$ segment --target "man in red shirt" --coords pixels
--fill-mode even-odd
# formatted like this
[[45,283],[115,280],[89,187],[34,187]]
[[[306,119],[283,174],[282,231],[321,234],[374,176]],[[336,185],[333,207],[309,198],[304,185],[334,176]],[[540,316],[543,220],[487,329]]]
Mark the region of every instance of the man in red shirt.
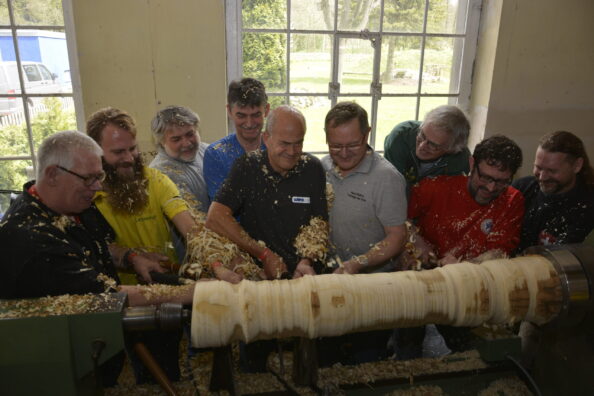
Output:
[[[425,178],[413,187],[407,215],[418,226],[418,233],[411,238],[415,240],[414,253],[409,248],[400,260],[405,270],[419,259],[424,267],[450,264],[472,259],[486,252],[497,251],[497,255],[510,254],[518,246],[524,211],[524,199],[521,193],[511,186],[512,178],[522,162],[522,154],[518,145],[505,136],[495,135],[484,140],[476,146],[473,154],[469,159],[470,175],[438,176],[434,178]],[[396,358],[403,360],[415,358],[437,351],[424,351],[425,327],[397,329],[395,342]],[[448,326],[436,326],[446,341],[449,348],[440,347],[439,354],[465,350],[471,347],[472,337],[468,329]]]
[[486,252],[495,250],[509,255],[518,245],[524,210],[524,200],[522,194],[510,185],[514,174],[521,165],[522,155],[520,148],[510,139],[504,136],[497,135],[485,139],[477,145],[469,162],[471,171],[469,176],[442,176],[424,179],[413,188],[407,216],[413,220],[419,228],[420,235],[417,239],[417,246],[422,253],[420,258],[425,265],[429,264],[431,255],[437,259],[437,264],[444,265],[472,259]]

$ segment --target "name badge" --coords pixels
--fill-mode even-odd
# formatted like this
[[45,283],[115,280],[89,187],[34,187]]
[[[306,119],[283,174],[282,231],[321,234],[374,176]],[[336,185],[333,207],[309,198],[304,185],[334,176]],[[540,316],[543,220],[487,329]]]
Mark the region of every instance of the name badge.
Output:
[[303,197],[293,196],[292,198],[292,202],[294,203],[301,204],[310,204],[310,197]]

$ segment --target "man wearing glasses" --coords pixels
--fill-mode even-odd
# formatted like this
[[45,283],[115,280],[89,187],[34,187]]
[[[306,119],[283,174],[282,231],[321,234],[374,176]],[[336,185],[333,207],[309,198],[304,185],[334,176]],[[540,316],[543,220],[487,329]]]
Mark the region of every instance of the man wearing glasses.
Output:
[[509,255],[518,245],[520,232],[524,211],[524,200],[521,193],[511,186],[512,178],[522,162],[522,154],[520,148],[511,140],[505,136],[497,135],[485,139],[477,145],[469,161],[470,175],[446,176],[425,179],[413,188],[408,213],[409,218],[415,221],[422,238],[417,238],[418,247],[423,253],[421,257],[423,264],[429,265],[429,253],[433,253],[439,265],[444,265],[472,259],[488,251],[497,250]]
[[[63,131],[51,135],[42,142],[37,153],[36,180],[25,183],[23,194],[10,207],[0,225],[0,239],[2,243],[5,265],[0,266],[0,298],[29,298],[70,294],[101,293],[114,290],[119,281],[115,267],[128,267],[122,256],[107,247],[113,231],[93,204],[95,193],[101,189],[105,176],[101,161],[102,149],[89,137],[79,131]],[[130,305],[144,305],[164,301],[148,301],[136,286],[118,286],[119,290],[128,293]],[[189,287],[186,292],[169,299],[190,302],[193,294]]]
[[[334,201],[330,209],[330,239],[332,247],[340,264],[334,272],[350,274],[389,271],[395,270],[393,259],[403,251],[406,235],[406,183],[399,171],[367,144],[370,130],[367,113],[361,106],[353,102],[342,102],[335,105],[326,115],[324,127],[330,155],[321,160],[326,173],[327,182],[331,184],[334,194]],[[392,330],[382,330],[322,339],[319,343],[319,356],[324,366],[340,362],[344,364],[354,364],[385,359],[387,354],[387,342]]]
[[409,187],[418,182],[425,177],[429,176],[466,174],[469,170],[468,165],[469,151],[466,146],[469,134],[470,125],[464,113],[456,106],[443,105],[431,110],[426,116],[423,122],[415,121],[408,121],[398,124],[385,139],[384,146],[384,157],[392,163],[405,178]]
[[[521,165],[522,153],[516,143],[504,136],[498,135],[485,139],[475,147],[474,153],[469,159],[470,175],[442,176],[424,179],[417,185],[413,187],[407,216],[418,225],[418,234],[414,230],[415,258],[408,249],[402,256],[402,262],[413,263],[420,260],[423,267],[440,266],[476,259],[481,255],[490,252],[491,257],[509,254],[518,246],[521,226],[524,213],[524,200],[521,193],[510,185],[514,174]],[[399,329],[396,341],[396,357],[403,359],[420,357],[424,353],[423,346],[424,328]],[[437,326],[438,331],[442,334],[451,350],[458,352],[469,348],[469,329],[446,326]]]
[[347,273],[372,272],[387,264],[392,264],[392,259],[400,254],[404,245],[406,233],[405,225],[406,217],[406,184],[402,175],[387,161],[378,154],[367,144],[370,128],[366,111],[359,105],[353,102],[342,102],[334,106],[327,115],[325,121],[325,131],[330,155],[323,158],[322,163],[326,172],[327,181],[332,185],[334,193],[334,202],[330,211],[331,241],[341,262],[341,266],[336,269],[335,273]]
[[[116,268],[129,267],[121,254],[108,248],[113,231],[93,204],[95,193],[101,189],[105,176],[101,161],[102,149],[89,137],[77,131],[64,131],[51,135],[43,141],[38,150],[36,180],[25,184],[23,193],[10,207],[0,225],[0,241],[2,245],[3,263],[0,267],[0,299],[32,298],[70,294],[99,293],[121,291],[127,293],[130,305],[156,304],[169,301],[187,303],[192,302],[193,286],[180,286],[178,292],[165,296],[146,297],[141,286],[120,286]],[[122,354],[113,357],[100,367],[103,386],[115,386],[123,361]],[[141,263],[134,263],[134,270],[140,270]]]

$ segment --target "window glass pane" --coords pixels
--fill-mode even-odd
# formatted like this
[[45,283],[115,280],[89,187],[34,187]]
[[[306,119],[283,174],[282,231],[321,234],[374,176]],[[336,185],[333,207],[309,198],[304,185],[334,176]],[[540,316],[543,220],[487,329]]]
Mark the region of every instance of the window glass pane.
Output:
[[15,23],[18,25],[31,25],[60,26],[64,25],[62,6],[61,0],[13,0],[12,2],[15,19]]
[[422,93],[457,93],[459,82],[459,65],[453,65],[454,60],[459,58],[463,45],[463,38],[427,37],[423,69]]
[[[32,160],[0,160],[0,189],[5,190],[22,191],[23,184],[32,179],[34,179]],[[7,209],[10,203],[10,193],[2,193],[0,196],[0,218]]]
[[[26,89],[26,93],[52,93],[71,92],[70,73],[70,67],[65,33],[61,31],[34,29],[32,30],[17,30],[17,39],[21,61],[24,70]],[[11,44],[6,49],[1,40],[8,40],[12,43],[10,35],[6,36],[0,36],[0,50],[2,54],[2,59],[14,63],[17,59]],[[18,77],[15,73],[13,78],[17,87],[19,85]],[[49,74],[43,73],[49,70]]]
[[456,98],[442,97],[423,97],[420,99],[419,116],[420,120],[424,119],[427,113],[433,109],[439,106],[448,104],[455,105],[456,103]]
[[76,120],[73,99],[70,97],[36,97],[29,99],[29,110],[34,147],[36,152],[43,139],[58,131],[69,130],[76,130]]
[[368,0],[353,1],[349,0],[338,0],[338,30],[351,31],[360,31],[366,29],[370,31],[379,31],[379,10],[380,2]]
[[383,32],[423,32],[423,23],[425,8],[425,0],[409,0],[405,1],[397,0],[386,0],[384,4],[384,15]]
[[8,9],[6,0],[0,0],[0,24],[5,25],[9,25],[10,23]]
[[427,25],[427,33],[434,33],[465,34],[465,25],[468,2],[468,0],[430,0],[429,5]]
[[331,103],[329,99],[325,97],[301,96],[297,97],[293,96],[290,99],[290,104],[300,110],[303,114],[306,120],[307,131],[306,132],[303,150],[307,152],[322,152],[327,151],[327,147],[325,139],[324,124],[324,120],[327,113],[331,107]]
[[270,103],[270,109],[273,109],[281,105],[287,104],[286,102],[286,98],[283,94],[283,96],[279,96],[271,94],[267,91],[268,101],[269,105]]
[[[8,106],[10,110],[0,117],[0,156],[12,156],[31,155],[28,143],[27,132],[23,110],[22,98],[9,98]],[[6,102],[0,102],[3,106]]]
[[295,34],[291,36],[292,42],[291,49],[290,66],[291,90],[294,92],[300,92],[323,93],[328,91],[328,83],[331,78],[332,65],[331,61],[332,43],[330,35],[310,34]]
[[267,92],[284,92],[286,89],[286,35],[282,34],[260,33],[243,33],[243,76],[255,78],[259,80],[265,85]]
[[340,39],[339,60],[339,71],[338,80],[341,84],[340,93],[370,93],[370,88],[373,76],[373,59],[374,53],[370,41],[359,39]]
[[334,1],[322,0],[298,0],[291,2],[291,28],[298,30],[333,30],[334,22]]
[[265,29],[286,29],[286,0],[244,0],[241,2],[242,8],[242,20],[243,28],[248,29],[264,28]]
[[382,43],[381,77],[382,85],[382,91],[384,94],[405,93],[414,93],[418,92],[418,80],[420,64],[420,57],[421,39],[418,37],[385,37]]
[[417,100],[415,97],[383,97],[378,103],[378,115],[377,120],[375,146],[377,151],[383,151],[384,142],[385,138],[396,125],[402,122],[416,119],[415,115]]

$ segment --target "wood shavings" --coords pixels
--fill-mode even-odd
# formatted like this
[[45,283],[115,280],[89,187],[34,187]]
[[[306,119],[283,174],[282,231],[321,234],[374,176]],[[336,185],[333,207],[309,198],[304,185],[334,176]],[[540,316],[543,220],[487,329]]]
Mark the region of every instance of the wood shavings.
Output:
[[528,388],[525,383],[520,380],[516,377],[508,377],[496,380],[489,384],[488,388],[481,390],[478,394],[478,396],[497,396],[502,395],[511,396],[515,396],[534,395]]
[[97,276],[97,280],[104,283],[105,285],[105,292],[107,292],[111,289],[113,290],[117,290],[117,285],[116,281],[112,278],[100,272]]
[[212,263],[219,262],[226,268],[242,275],[245,279],[256,280],[260,280],[261,268],[256,264],[251,256],[242,250],[234,243],[227,238],[205,227],[205,219],[206,215],[201,211],[191,211],[197,225],[187,237],[187,256],[186,261],[180,269],[180,275],[188,278],[197,280],[201,278],[215,278]]
[[149,302],[152,300],[159,299],[162,297],[172,297],[179,296],[186,292],[187,288],[183,286],[179,286],[160,284],[153,284],[151,285],[138,285],[136,286],[140,292]]
[[327,182],[325,191],[326,197],[327,202],[328,212],[330,212],[333,206],[335,198],[335,195],[333,187],[331,183]]
[[[416,239],[419,234],[419,229],[409,221],[405,222],[407,233],[407,240],[404,246],[404,252],[407,256],[413,260],[413,264],[411,270],[419,271],[423,269],[423,263],[421,259],[422,254],[421,250],[417,248]],[[427,268],[432,268],[438,266],[438,260],[436,255],[431,251],[428,256],[429,262],[425,264]]]
[[40,317],[63,315],[71,315],[105,311],[115,308],[117,304],[117,299],[113,298],[110,293],[104,293],[102,294],[68,295],[50,296],[34,299],[12,300],[0,300],[0,318],[17,318]]
[[313,260],[325,261],[326,254],[328,250],[328,239],[329,229],[328,222],[319,217],[314,217],[310,219],[309,224],[301,227],[299,233],[295,239],[294,245],[297,251],[298,255],[305,258],[309,258]]
[[55,217],[51,224],[55,227],[59,229],[60,231],[65,232],[65,230],[71,223],[71,222],[70,218],[64,215],[60,215],[62,216]]

